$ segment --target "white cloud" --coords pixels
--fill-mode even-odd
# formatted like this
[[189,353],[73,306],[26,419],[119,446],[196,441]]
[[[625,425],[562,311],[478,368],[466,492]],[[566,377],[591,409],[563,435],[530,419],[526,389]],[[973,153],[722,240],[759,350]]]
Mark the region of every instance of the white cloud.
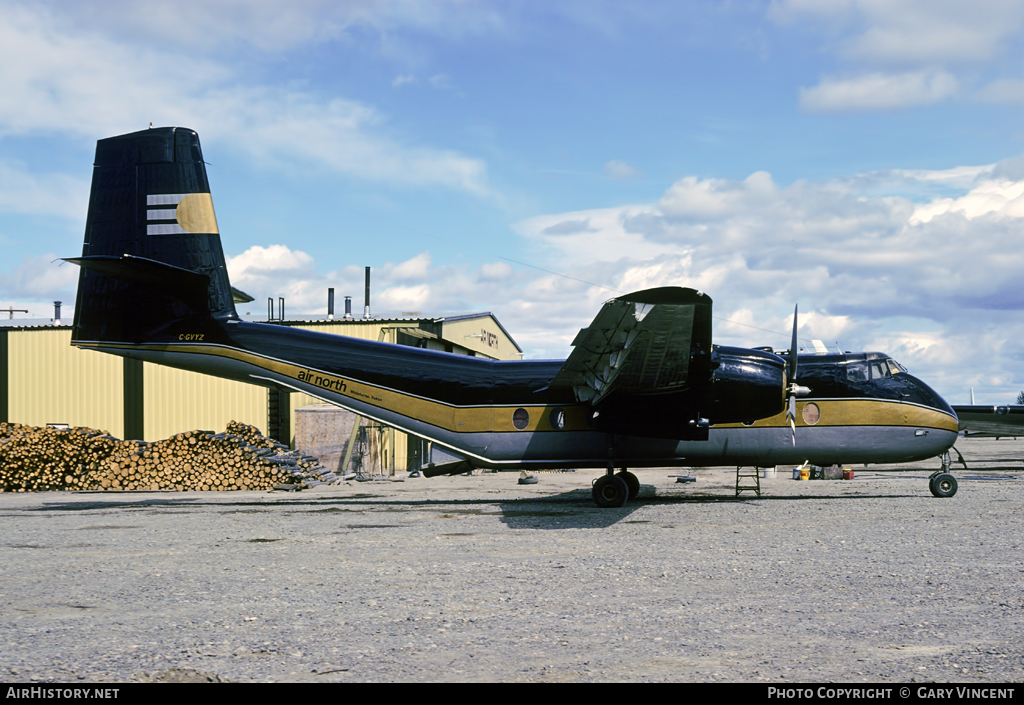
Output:
[[986,214],[993,214],[999,217],[1008,217],[1019,218],[1024,217],[1024,181],[987,181],[980,184],[961,197],[937,199],[917,207],[909,220],[909,224],[926,223],[941,215],[949,213],[960,213],[970,220]]
[[603,169],[605,174],[609,177],[616,180],[628,180],[640,177],[641,173],[638,170],[622,161],[613,160],[606,163]]
[[89,186],[88,182],[63,174],[33,174],[25,165],[0,162],[0,212],[24,214],[44,214],[61,217],[75,221],[82,221],[87,210]]
[[[39,256],[25,257],[22,263],[11,272],[0,272],[0,294],[10,300],[44,301],[52,303],[55,298],[70,302],[74,302],[74,292],[79,276],[79,268],[68,263],[60,262],[56,254],[51,253]],[[39,315],[37,311],[39,305],[28,306],[34,315]],[[25,308],[26,306],[17,306],[14,308]]]
[[253,246],[238,256],[227,258],[227,264],[230,275],[234,280],[243,281],[252,277],[293,273],[308,274],[312,272],[313,264],[313,258],[304,252],[291,250],[283,245],[272,245],[268,247]]
[[669,217],[704,220],[711,219],[715,220],[744,208],[760,204],[765,204],[776,199],[778,195],[778,190],[768,173],[759,171],[752,174],[742,182],[714,179],[699,180],[695,177],[685,177],[671,186],[659,202],[659,208],[663,214]]
[[500,29],[503,24],[501,16],[486,3],[457,0],[437,0],[427,3],[417,0],[264,0],[255,3],[250,0],[149,0],[145,2],[130,0],[106,0],[101,3],[69,3],[51,0],[37,3],[40,7],[52,6],[64,18],[66,25],[89,28],[100,27],[123,38],[140,37],[191,50],[218,51],[226,45],[248,45],[264,52],[280,52],[333,41],[354,41],[353,37],[363,30],[379,37],[382,44],[395,42],[395,29],[406,28],[448,36],[473,34]]
[[800,106],[810,112],[842,112],[864,110],[881,110],[934,104],[950,98],[963,96],[986,102],[1019,102],[1020,71],[1017,62],[1005,60],[1024,26],[1024,6],[1016,0],[983,0],[967,3],[956,0],[847,0],[839,2],[819,2],[815,0],[775,0],[769,7],[768,16],[780,24],[803,27],[817,36],[824,52],[833,56],[842,68],[838,75],[825,76],[817,86],[800,88]]
[[430,77],[428,82],[435,88],[445,90],[454,90],[450,76],[446,74],[437,74]]
[[[35,134],[63,134],[90,141],[103,136],[142,129],[147,125],[184,125],[197,129],[206,141],[219,140],[247,154],[264,168],[296,167],[296,171],[310,168],[360,179],[416,186],[440,186],[489,197],[485,163],[452,150],[411,144],[388,129],[386,117],[369,104],[337,97],[328,100],[301,90],[245,82],[236,70],[211,58],[175,52],[151,43],[134,43],[111,37],[91,25],[76,27],[41,6],[17,5],[0,14],[0,85],[4,85],[4,100],[0,102],[0,136]],[[169,5],[153,5],[155,16],[178,16],[180,9]]]
[[1024,79],[1016,78],[1003,78],[992,81],[978,90],[975,96],[978,101],[1001,104],[1024,104]]
[[917,71],[899,74],[876,73],[844,79],[825,78],[816,86],[800,89],[800,107],[810,112],[844,112],[864,110],[894,109],[934,104],[956,95],[960,84],[952,74],[942,71]]
[[478,275],[479,282],[495,283],[507,281],[512,278],[514,271],[510,264],[506,262],[500,262],[496,263],[484,263],[480,268]]
[[[517,230],[551,252],[552,270],[624,291],[667,285],[687,286],[704,291],[715,300],[716,343],[788,347],[793,303],[800,303],[800,340],[818,339],[845,350],[880,350],[891,354],[947,394],[966,392],[963,370],[987,370],[977,387],[981,401],[1012,392],[1010,386],[1024,382],[1024,344],[1005,344],[1024,339],[1024,296],[1018,283],[1024,267],[1024,250],[1018,240],[1024,221],[1024,173],[1016,180],[1007,177],[1021,170],[1012,159],[1000,164],[933,171],[909,169],[878,176],[856,175],[832,182],[798,182],[782,188],[763,172],[741,180],[683,178],[668,188],[658,203],[542,216],[516,223]],[[916,203],[904,197],[877,193],[880,183],[903,187],[906,183],[935,184],[960,193]],[[585,325],[609,292],[595,288],[581,291],[569,282],[561,297],[576,295],[577,327]],[[558,337],[556,327],[533,320],[525,339],[551,345]],[[545,302],[560,299],[551,293],[559,278],[532,282],[530,294]],[[970,346],[972,337],[994,347]]]
[[374,108],[352,101],[337,98],[325,104],[317,101],[311,96],[299,93],[274,96],[265,90],[254,90],[244,94],[227,94],[222,101],[211,95],[209,127],[204,133],[235,142],[236,146],[250,152],[264,170],[299,165],[375,181],[424,186],[439,185],[484,196],[492,195],[487,185],[487,169],[482,161],[461,155],[457,151],[405,145],[389,135],[383,127],[384,119]]
[[1024,7],[1014,0],[979,0],[968,3],[957,0],[843,0],[836,2],[821,2],[817,0],[775,0],[770,7],[768,16],[781,23],[789,24],[809,21],[824,27],[835,51],[848,59],[878,64],[942,64],[987,61],[997,56],[1001,47],[1024,23]]
[[396,264],[388,264],[384,270],[384,275],[387,279],[397,281],[408,281],[423,280],[427,278],[430,270],[432,260],[428,252],[424,252],[406,261]]

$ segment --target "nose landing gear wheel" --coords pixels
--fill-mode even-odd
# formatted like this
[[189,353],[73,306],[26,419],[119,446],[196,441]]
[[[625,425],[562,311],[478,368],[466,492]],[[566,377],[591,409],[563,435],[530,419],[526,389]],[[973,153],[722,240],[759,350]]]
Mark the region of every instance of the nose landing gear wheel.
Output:
[[592,490],[593,497],[598,506],[605,508],[621,507],[630,495],[629,488],[625,480],[617,475],[603,475],[594,482]]

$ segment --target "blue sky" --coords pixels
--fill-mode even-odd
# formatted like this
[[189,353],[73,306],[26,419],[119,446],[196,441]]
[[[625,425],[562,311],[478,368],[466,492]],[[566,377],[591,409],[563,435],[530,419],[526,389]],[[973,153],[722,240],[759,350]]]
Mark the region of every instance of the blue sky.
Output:
[[715,340],[724,344],[786,347],[794,303],[801,305],[801,339],[890,353],[953,402],[1008,403],[1024,388],[1024,257],[1021,246],[1024,217],[1024,2],[1000,0],[801,0],[710,2],[315,0],[0,3],[0,304],[48,317],[57,298],[71,315],[77,271],[52,260],[80,253],[95,140],[153,125],[187,126],[200,132],[232,283],[256,297],[254,315],[268,297],[285,296],[289,315],[325,313],[328,286],[361,304],[363,266],[373,267],[374,313],[493,311],[531,358],[562,357],[603,301],[620,292],[665,285],[693,286],[715,299]]

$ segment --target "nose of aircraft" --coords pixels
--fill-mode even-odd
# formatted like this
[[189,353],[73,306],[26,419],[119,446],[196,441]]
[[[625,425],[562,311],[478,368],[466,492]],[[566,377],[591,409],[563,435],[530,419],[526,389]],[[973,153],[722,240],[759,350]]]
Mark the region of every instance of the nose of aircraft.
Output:
[[926,406],[949,416],[956,422],[956,415],[949,403],[923,381],[908,373],[901,373],[894,377],[900,384],[903,401]]

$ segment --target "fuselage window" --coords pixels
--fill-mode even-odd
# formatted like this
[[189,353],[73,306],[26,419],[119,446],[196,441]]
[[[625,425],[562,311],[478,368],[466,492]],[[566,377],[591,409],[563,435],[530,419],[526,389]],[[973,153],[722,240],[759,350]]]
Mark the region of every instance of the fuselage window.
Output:
[[809,402],[804,405],[802,412],[802,418],[807,425],[815,425],[820,419],[820,409],[816,403]]
[[565,413],[563,409],[559,408],[555,408],[550,413],[549,420],[552,427],[559,430],[564,428],[565,422]]
[[529,413],[524,408],[518,408],[513,414],[513,425],[518,430],[525,430],[529,424]]

